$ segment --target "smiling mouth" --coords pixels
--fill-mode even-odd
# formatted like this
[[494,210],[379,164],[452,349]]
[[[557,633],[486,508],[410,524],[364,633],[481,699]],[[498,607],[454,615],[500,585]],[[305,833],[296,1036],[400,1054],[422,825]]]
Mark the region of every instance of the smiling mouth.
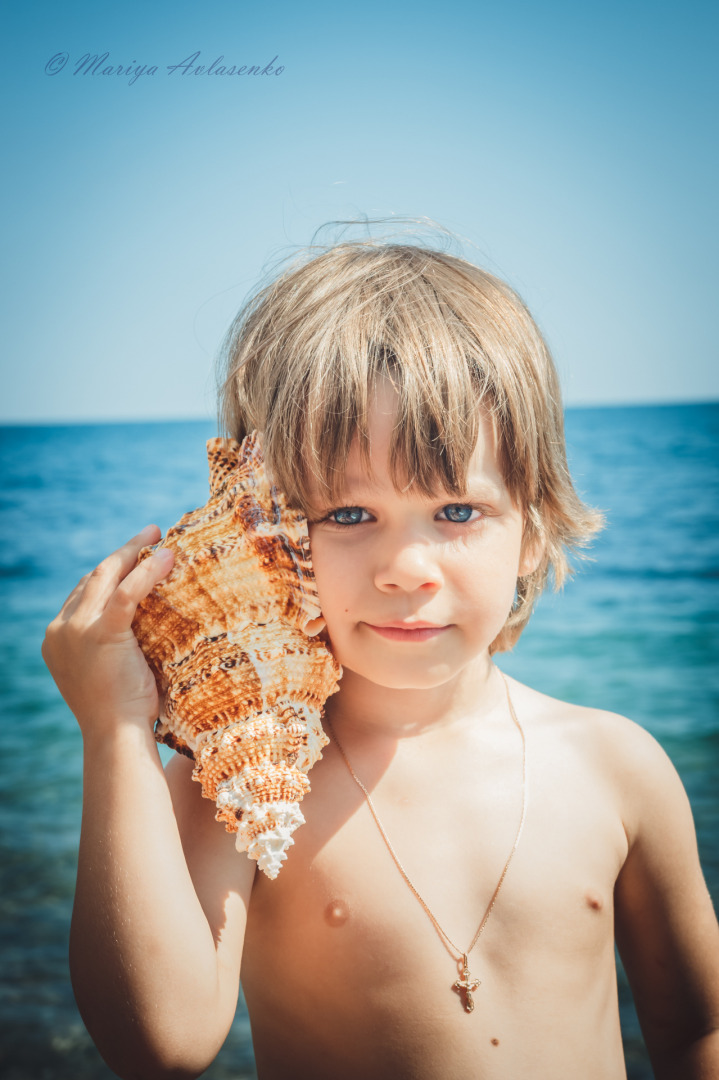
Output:
[[385,639],[408,643],[426,641],[436,637],[448,630],[451,626],[427,626],[413,629],[399,626],[376,626],[372,624],[366,623],[369,628]]

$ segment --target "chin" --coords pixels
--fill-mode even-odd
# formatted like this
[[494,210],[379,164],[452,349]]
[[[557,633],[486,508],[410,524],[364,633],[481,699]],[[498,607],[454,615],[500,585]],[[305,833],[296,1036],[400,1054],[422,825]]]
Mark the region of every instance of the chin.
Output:
[[466,664],[438,662],[429,667],[424,663],[415,661],[411,664],[404,664],[396,662],[388,664],[386,656],[380,663],[370,660],[360,661],[356,656],[345,659],[335,653],[345,672],[351,672],[356,676],[377,686],[395,690],[428,690],[444,685],[456,677]]
[[458,672],[453,672],[441,677],[433,678],[420,676],[413,678],[409,676],[403,677],[395,673],[384,676],[376,672],[372,673],[351,669],[343,666],[343,671],[351,671],[354,675],[371,684],[388,690],[407,691],[420,691],[431,690],[444,685],[452,679]]

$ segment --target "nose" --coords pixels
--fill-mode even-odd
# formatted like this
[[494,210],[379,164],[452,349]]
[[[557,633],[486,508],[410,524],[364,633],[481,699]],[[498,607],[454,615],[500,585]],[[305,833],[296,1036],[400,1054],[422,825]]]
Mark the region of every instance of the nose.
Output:
[[442,574],[433,553],[432,545],[425,543],[405,541],[396,545],[391,551],[385,552],[375,571],[375,586],[384,592],[399,589],[410,592],[419,589],[427,591],[437,591],[443,584]]

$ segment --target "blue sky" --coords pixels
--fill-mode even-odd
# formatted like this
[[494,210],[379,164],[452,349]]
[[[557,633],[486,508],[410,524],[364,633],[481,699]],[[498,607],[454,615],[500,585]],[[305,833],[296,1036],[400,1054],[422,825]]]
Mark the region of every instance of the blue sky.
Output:
[[[360,215],[430,217],[460,235],[463,254],[505,277],[526,299],[552,346],[569,404],[710,399],[719,397],[715,320],[717,281],[717,8],[713,5],[531,3],[334,4],[187,2],[15,3],[4,5],[6,55],[0,70],[5,101],[3,193],[6,225],[3,265],[4,339],[0,420],[140,419],[214,416],[213,361],[225,330],[249,289],[277,258],[308,242],[323,222]],[[284,65],[280,76],[193,75],[167,69],[200,51],[195,64]],[[108,51],[106,66],[157,65],[154,76],[73,74],[82,56]],[[67,64],[53,76],[45,67],[58,54],[67,54]]]

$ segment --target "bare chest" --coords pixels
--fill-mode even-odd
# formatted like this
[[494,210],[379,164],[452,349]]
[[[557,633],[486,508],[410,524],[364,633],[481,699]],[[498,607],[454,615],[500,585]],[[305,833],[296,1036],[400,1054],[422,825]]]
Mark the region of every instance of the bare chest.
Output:
[[[297,831],[295,846],[277,882],[258,881],[250,908],[243,971],[244,991],[255,1016],[282,1016],[284,1025],[307,1031],[319,1016],[334,1032],[364,1032],[363,1045],[384,1046],[382,1061],[397,1042],[418,1047],[418,1024],[428,1040],[423,1060],[450,1039],[457,1060],[465,1051],[471,1060],[523,1032],[523,1039],[569,1009],[577,1033],[577,1011],[585,1011],[587,1025],[608,1024],[605,1037],[616,1039],[616,1019],[606,1015],[614,983],[612,892],[624,855],[624,836],[615,804],[591,769],[579,770],[573,757],[549,753],[535,756],[527,770],[525,823],[516,849],[508,864],[522,810],[521,773],[511,758],[473,778],[472,769],[459,769],[453,783],[404,795],[404,787],[376,786],[375,805],[385,831],[384,838],[361,793],[332,758],[316,779],[306,805],[307,824]],[[455,985],[465,980],[482,1022],[467,1027],[467,988]],[[470,976],[463,979],[461,953],[468,953]],[[408,1075],[423,1076],[417,1061]]]

